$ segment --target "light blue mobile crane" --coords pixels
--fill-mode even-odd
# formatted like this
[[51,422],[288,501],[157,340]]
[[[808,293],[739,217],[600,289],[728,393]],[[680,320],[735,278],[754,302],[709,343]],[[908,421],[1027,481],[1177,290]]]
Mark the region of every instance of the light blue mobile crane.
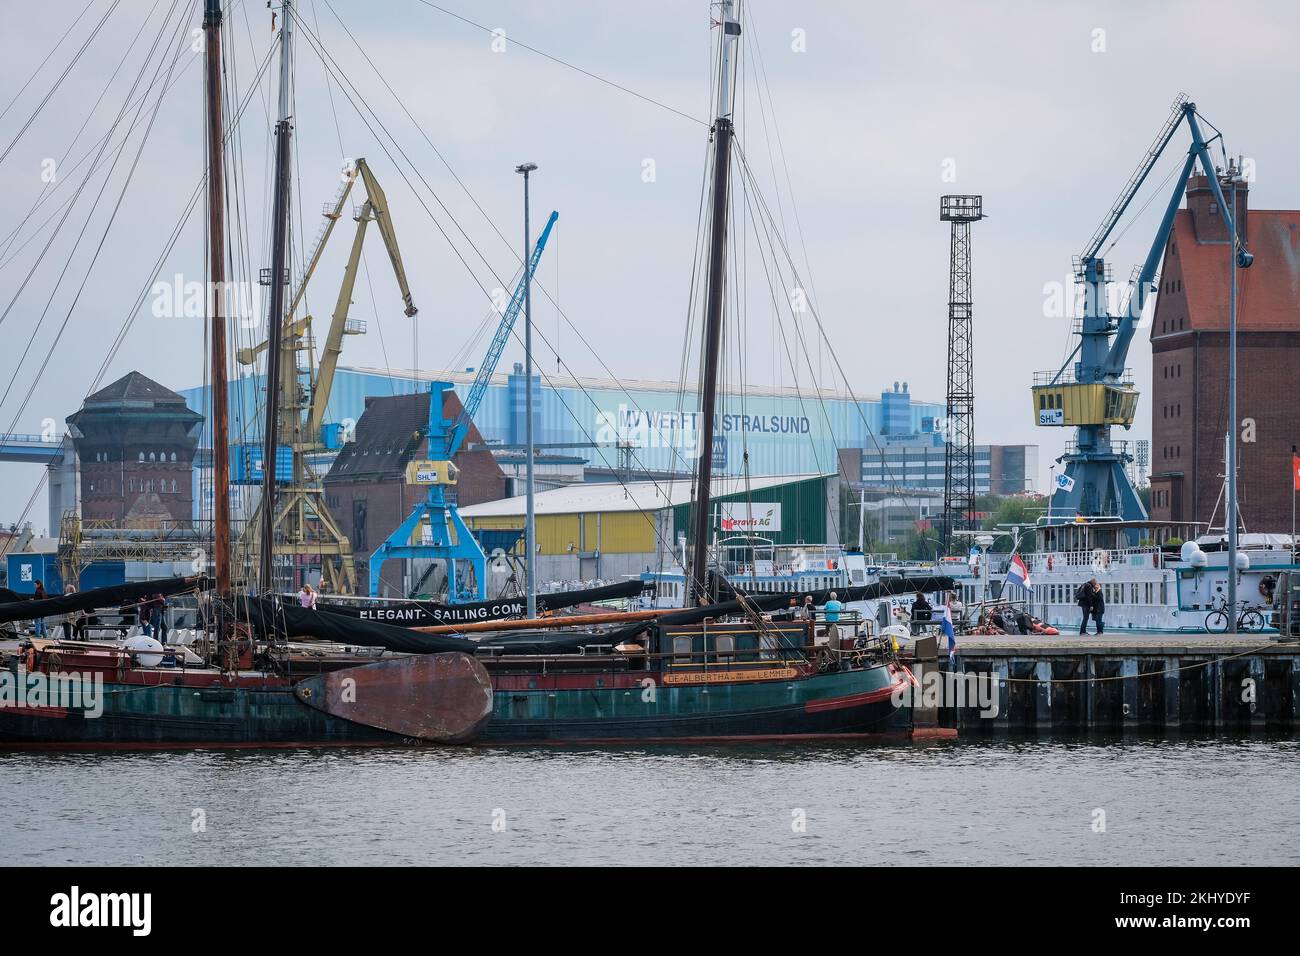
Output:
[[[387,559],[427,559],[445,561],[449,603],[487,599],[487,559],[482,547],[459,514],[454,494],[449,489],[457,483],[457,469],[452,460],[461,448],[507,344],[524,301],[526,283],[535,271],[559,212],[552,212],[537,241],[526,268],[505,310],[459,415],[454,419],[443,418],[443,393],[454,388],[451,382],[437,381],[430,383],[428,438],[428,458],[407,465],[406,483],[428,488],[426,497],[373,553],[369,561],[369,594],[377,597],[382,564]],[[472,586],[464,569],[465,564],[472,573]]]

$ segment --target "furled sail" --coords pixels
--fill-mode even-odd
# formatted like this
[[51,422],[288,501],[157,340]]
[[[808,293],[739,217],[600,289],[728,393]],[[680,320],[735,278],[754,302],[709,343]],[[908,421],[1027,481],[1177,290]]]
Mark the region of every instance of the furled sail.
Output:
[[48,597],[40,600],[28,599],[0,604],[0,623],[41,618],[87,610],[122,607],[159,594],[167,596],[211,588],[210,580],[202,576],[184,577],[129,583]]
[[[525,617],[527,601],[522,597],[513,597],[451,605],[427,601],[369,601],[362,599],[352,601],[318,600],[317,608],[329,613],[366,620],[410,627],[456,624]],[[538,612],[553,611],[585,603],[635,597],[655,586],[636,580],[586,589],[537,594]]]

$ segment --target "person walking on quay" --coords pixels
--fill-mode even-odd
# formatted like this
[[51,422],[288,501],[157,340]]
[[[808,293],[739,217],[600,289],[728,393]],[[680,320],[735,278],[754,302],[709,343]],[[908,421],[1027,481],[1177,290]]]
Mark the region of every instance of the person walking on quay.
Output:
[[1082,585],[1076,595],[1076,599],[1081,609],[1082,617],[1079,632],[1080,636],[1086,634],[1088,622],[1090,615],[1096,625],[1096,634],[1100,635],[1105,631],[1103,622],[1105,606],[1103,590],[1094,576],[1089,581]]
[[312,587],[309,583],[304,583],[297,596],[300,606],[305,609],[316,609],[317,597]]

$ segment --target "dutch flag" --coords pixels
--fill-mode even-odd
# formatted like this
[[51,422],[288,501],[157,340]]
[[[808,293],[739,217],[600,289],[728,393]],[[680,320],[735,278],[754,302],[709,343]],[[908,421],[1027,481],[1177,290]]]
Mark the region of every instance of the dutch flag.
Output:
[[1018,553],[1012,556],[1006,575],[1005,584],[1016,584],[1027,590],[1031,588],[1030,576],[1027,567]]

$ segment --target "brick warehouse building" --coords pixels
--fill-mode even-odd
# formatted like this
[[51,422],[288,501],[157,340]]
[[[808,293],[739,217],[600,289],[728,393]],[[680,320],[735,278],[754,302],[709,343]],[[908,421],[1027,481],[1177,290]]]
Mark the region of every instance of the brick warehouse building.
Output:
[[193,462],[204,417],[188,409],[184,397],[134,371],[86,398],[81,409],[67,418],[79,464],[81,491],[81,514],[84,519],[109,521],[124,527],[153,528],[188,526],[192,523],[193,483]]
[[[427,457],[430,394],[427,390],[413,394],[366,398],[365,410],[356,424],[354,440],[345,444],[324,479],[326,503],[353,547],[359,587],[366,587],[369,556],[410,513],[415,503],[425,495],[424,489],[405,483],[406,464]],[[472,422],[461,451],[453,459],[461,473],[454,489],[460,507],[500,499],[506,494],[506,477],[490,449],[468,450],[484,442],[477,428]],[[454,391],[443,392],[443,418],[456,419],[463,407]],[[401,591],[400,561],[388,561],[382,581]]]
[[[1223,487],[1227,407],[1229,303],[1231,275],[1227,229],[1204,175],[1188,182],[1187,208],[1179,210],[1165,251],[1159,296],[1151,327],[1153,358],[1152,417],[1152,518],[1209,522]],[[1300,443],[1300,411],[1294,395],[1300,361],[1300,210],[1249,210],[1247,184],[1237,185],[1238,223],[1256,260],[1251,268],[1238,271],[1238,495],[1241,518],[1249,531],[1286,532],[1292,513],[1291,448]],[[1213,524],[1223,527],[1225,505],[1220,500]],[[1253,420],[1253,441],[1243,437],[1243,420]]]

